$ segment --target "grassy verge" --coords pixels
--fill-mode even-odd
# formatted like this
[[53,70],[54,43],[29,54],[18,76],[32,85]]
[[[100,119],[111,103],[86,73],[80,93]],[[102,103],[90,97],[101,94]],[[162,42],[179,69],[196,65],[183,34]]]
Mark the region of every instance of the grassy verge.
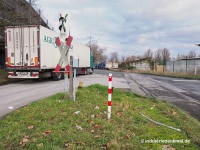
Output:
[[153,75],[164,76],[169,77],[180,78],[191,79],[195,79],[200,80],[200,76],[199,74],[197,75],[192,74],[188,73],[187,74],[185,73],[176,73],[162,72],[163,73],[153,71],[149,71],[135,70],[125,70],[119,69],[115,69],[111,71],[127,72],[130,73],[148,74]]
[[0,69],[0,85],[9,84],[7,83],[14,82],[22,80],[23,79],[12,79],[8,78],[8,72],[4,70]]
[[[59,150],[64,149],[144,149],[160,149],[168,147],[172,147],[183,150],[186,149],[200,149],[200,123],[177,108],[166,103],[153,99],[148,99],[128,92],[124,92],[115,88],[112,99],[112,112],[111,119],[107,121],[107,87],[99,85],[92,85],[92,86],[80,89],[77,92],[77,97],[76,102],[71,101],[66,98],[64,94],[60,93],[37,102],[35,102],[12,113],[11,113],[0,120],[0,149],[55,149]],[[181,132],[162,126],[157,125],[143,117],[141,113],[156,121],[181,129]],[[175,142],[160,141],[154,142],[147,140],[180,140]]]
[[191,74],[187,73],[189,74],[179,73],[167,73],[169,72],[160,73],[152,71],[142,71],[139,73],[144,74],[149,74],[162,76],[171,77],[179,78],[190,79],[195,79],[200,80],[200,75],[199,74],[197,75]]
[[8,80],[7,76],[7,72],[3,70],[0,69],[0,85],[5,84]]

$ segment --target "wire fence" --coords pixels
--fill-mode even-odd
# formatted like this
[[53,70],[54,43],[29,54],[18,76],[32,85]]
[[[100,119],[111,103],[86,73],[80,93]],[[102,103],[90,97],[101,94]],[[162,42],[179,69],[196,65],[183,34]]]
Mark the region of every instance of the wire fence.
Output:
[[187,73],[196,74],[200,74],[200,59],[195,59],[189,60],[191,59],[184,59],[186,60],[171,61],[167,61],[166,64],[166,71],[168,72]]

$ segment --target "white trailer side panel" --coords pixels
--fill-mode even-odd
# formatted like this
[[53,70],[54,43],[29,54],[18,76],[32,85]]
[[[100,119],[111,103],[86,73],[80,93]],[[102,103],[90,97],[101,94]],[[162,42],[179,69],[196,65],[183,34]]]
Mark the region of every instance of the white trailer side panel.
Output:
[[71,48],[68,56],[68,60],[70,60],[70,56],[77,57],[79,58],[79,68],[89,68],[90,66],[90,48],[84,45],[74,41],[72,41],[72,50]]
[[[57,46],[55,42],[56,37],[60,36],[57,33],[42,26],[40,26],[40,65],[41,69],[55,69],[56,66],[59,60],[61,55],[60,54],[59,48]],[[64,66],[65,65],[61,66],[64,67]]]

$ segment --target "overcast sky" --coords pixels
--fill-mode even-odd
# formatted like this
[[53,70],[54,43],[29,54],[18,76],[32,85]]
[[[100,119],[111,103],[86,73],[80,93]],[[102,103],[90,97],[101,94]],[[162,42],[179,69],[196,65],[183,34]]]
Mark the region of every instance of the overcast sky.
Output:
[[110,54],[112,52],[117,51],[121,57],[122,55],[126,56],[133,55],[143,55],[146,50],[150,48],[154,51],[160,48],[166,48],[170,50],[171,56],[176,57],[178,53],[181,54],[187,54],[189,50],[195,50],[198,55],[200,54],[200,47],[195,46],[194,43],[200,43],[200,0],[47,0],[38,0],[38,4],[42,11],[43,15],[47,18],[50,25],[59,33],[58,26],[59,13],[62,12],[70,13],[71,17],[71,34],[77,42],[78,41],[84,44],[89,41],[91,35],[92,40],[96,40],[100,46],[107,48],[106,54]]

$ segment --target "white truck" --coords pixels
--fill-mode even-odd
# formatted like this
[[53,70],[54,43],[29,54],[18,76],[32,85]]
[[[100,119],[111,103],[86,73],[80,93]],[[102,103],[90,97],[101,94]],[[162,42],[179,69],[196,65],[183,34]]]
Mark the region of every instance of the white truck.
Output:
[[[61,78],[64,78],[64,73],[55,73],[53,72],[61,56],[58,48],[56,44],[55,40],[59,35],[55,32],[42,26],[12,26],[10,27],[6,27],[5,33],[6,33],[5,39],[6,59],[6,67],[8,71],[8,78],[27,78],[36,79],[44,77],[53,77],[53,79],[58,80]],[[72,40],[70,51],[68,57],[73,56],[79,58],[79,66],[77,69],[77,73],[81,74],[92,73],[93,63],[93,58],[90,51],[89,47],[86,46],[73,41]],[[63,65],[61,69],[63,72],[65,67],[63,63]]]

